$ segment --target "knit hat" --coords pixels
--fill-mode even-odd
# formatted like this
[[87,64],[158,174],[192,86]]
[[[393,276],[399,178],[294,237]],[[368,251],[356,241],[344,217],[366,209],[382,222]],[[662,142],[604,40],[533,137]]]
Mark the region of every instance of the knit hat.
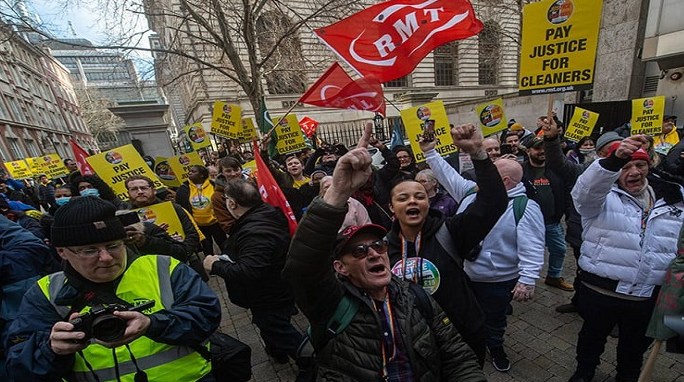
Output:
[[516,122],[517,123],[513,123],[510,127],[510,131],[523,131],[524,129],[524,128],[521,124]]
[[507,124],[508,129],[509,128],[514,124],[516,123],[516,120],[514,119],[510,119]]
[[596,144],[596,149],[597,151],[601,150],[601,148],[607,144],[617,141],[622,141],[623,139],[620,135],[613,131],[610,131],[603,134],[597,139]]
[[359,234],[364,233],[368,233],[376,235],[380,238],[383,238],[386,234],[386,229],[380,225],[372,224],[368,224],[361,226],[349,226],[344,228],[338,235],[336,239],[336,244],[334,248],[334,258],[338,259],[342,255],[341,251],[352,238]]
[[[644,149],[641,148],[631,155],[630,161],[641,160],[643,160],[650,164],[650,158],[648,154]],[[608,156],[611,156],[615,150],[619,147],[621,142],[614,142],[610,147],[609,149]]]
[[71,199],[69,203],[61,207],[56,211],[51,229],[52,235],[52,244],[56,247],[77,246],[108,242],[126,238],[126,233],[123,225],[115,215],[117,209],[113,204],[98,197],[90,196],[84,196]]

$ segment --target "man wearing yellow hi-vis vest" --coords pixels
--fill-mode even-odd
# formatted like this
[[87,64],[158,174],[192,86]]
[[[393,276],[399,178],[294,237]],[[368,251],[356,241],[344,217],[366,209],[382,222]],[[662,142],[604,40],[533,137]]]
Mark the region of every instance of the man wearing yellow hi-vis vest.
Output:
[[123,225],[115,216],[115,205],[96,197],[86,196],[72,200],[55,214],[52,230],[53,244],[64,261],[64,271],[41,278],[24,296],[17,318],[9,329],[8,370],[11,381],[119,381],[214,381],[210,363],[195,350],[207,346],[207,340],[220,324],[221,310],[218,298],[193,270],[171,257],[154,255],[137,256],[127,250],[125,242],[127,235]]

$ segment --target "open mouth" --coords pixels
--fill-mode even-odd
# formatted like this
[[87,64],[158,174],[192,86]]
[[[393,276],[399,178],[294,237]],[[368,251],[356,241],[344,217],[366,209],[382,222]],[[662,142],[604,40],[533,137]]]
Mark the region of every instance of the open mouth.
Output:
[[369,270],[370,273],[378,274],[379,273],[383,273],[386,269],[386,267],[382,264],[377,264],[379,265],[372,266]]
[[420,216],[420,209],[416,208],[410,208],[406,210],[406,215],[410,217],[416,217]]

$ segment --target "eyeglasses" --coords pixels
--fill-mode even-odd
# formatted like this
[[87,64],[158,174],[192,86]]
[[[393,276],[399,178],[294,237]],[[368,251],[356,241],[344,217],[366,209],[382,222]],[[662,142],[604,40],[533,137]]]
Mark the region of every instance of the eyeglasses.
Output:
[[142,191],[148,191],[152,188],[148,186],[143,186],[141,187],[134,187],[127,189],[131,192]]
[[228,200],[235,200],[232,197],[224,195],[221,195],[222,199],[227,201]]
[[376,253],[382,254],[386,253],[388,249],[388,243],[383,239],[367,244],[361,244],[356,246],[352,248],[349,252],[354,258],[359,259],[363,259],[369,255],[369,249],[373,249]]
[[98,256],[104,250],[111,254],[118,254],[122,252],[126,244],[122,241],[111,243],[104,246],[95,248],[90,248],[74,250],[74,249],[67,247],[66,248],[77,256],[82,257],[94,257]]

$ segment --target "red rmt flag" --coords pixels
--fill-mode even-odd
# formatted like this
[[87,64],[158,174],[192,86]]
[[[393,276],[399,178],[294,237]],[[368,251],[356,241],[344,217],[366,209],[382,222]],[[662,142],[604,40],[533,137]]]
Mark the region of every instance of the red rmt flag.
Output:
[[307,138],[311,138],[312,135],[315,134],[317,128],[319,124],[319,122],[307,116],[302,118],[299,122],[300,127],[307,137]]
[[352,79],[336,61],[311,87],[300,99],[299,102],[318,106],[344,109],[363,110],[377,112],[384,116],[386,108],[382,87],[379,80],[373,75],[356,80]]
[[483,27],[482,22],[476,18],[471,3],[466,0],[392,0],[375,5],[327,27],[317,29],[313,32],[354,69],[363,76],[375,75],[381,83],[397,79],[409,74],[423,58],[437,47],[451,41],[467,38],[479,33]]
[[77,144],[74,140],[70,140],[70,145],[72,150],[74,154],[74,160],[76,163],[79,170],[82,175],[94,175],[95,173],[94,169],[87,163],[86,158],[90,155],[86,151]]
[[253,142],[253,152],[256,153],[255,158],[257,174],[256,178],[259,191],[263,200],[269,204],[280,209],[288,220],[289,232],[292,237],[297,229],[297,222],[292,209],[282,191],[273,177],[267,166],[259,154],[259,149],[256,139]]

